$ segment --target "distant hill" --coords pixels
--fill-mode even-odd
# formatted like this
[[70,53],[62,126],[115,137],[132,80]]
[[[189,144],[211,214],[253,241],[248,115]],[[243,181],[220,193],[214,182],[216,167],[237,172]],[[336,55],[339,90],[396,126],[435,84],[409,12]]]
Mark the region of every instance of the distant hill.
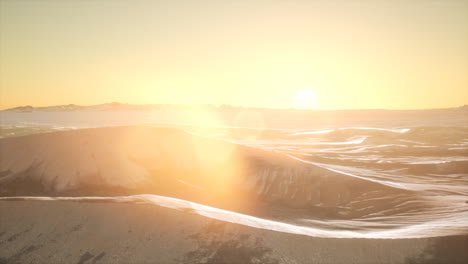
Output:
[[77,105],[73,104],[52,106],[38,107],[34,107],[29,105],[6,109],[4,111],[30,112],[35,111],[68,111],[91,110],[150,110],[162,107],[159,105],[135,105],[125,104],[114,102],[112,103],[108,103],[96,105],[86,106]]
[[[256,107],[244,107],[228,105],[192,104],[131,104],[114,102],[108,103],[85,106],[72,104],[40,107],[36,107],[29,105],[5,109],[0,111],[19,112],[33,112],[38,111],[57,112],[84,111],[142,111],[165,110],[190,111],[195,110],[231,111],[243,110],[244,109],[262,111],[275,111],[320,112],[326,111],[337,112],[366,112],[373,111],[371,112],[394,111],[408,111],[410,110],[399,110],[377,109],[358,109],[336,110],[296,110],[291,108],[287,109],[266,108]],[[464,105],[459,107],[451,108],[417,109],[411,110],[410,111],[436,110],[457,110],[468,111],[468,105]]]
[[212,110],[223,110],[238,109],[242,108],[228,105],[213,106],[215,105],[181,105],[159,104],[146,104],[142,105],[134,104],[127,104],[116,102],[101,104],[96,105],[84,106],[72,104],[64,105],[50,106],[40,107],[36,107],[28,105],[5,109],[2,111],[28,112],[39,111],[78,111],[82,110],[97,111],[146,111],[167,109],[178,110],[193,110],[197,109]]

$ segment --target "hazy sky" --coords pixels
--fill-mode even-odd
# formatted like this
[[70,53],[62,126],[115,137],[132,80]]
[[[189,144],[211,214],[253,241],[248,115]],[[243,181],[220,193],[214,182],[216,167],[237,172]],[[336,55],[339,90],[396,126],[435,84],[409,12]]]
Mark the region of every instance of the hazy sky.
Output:
[[318,95],[319,109],[380,108],[398,109],[452,107],[468,103],[468,0],[391,0],[292,1],[240,0],[236,1],[170,0],[160,1],[124,0],[56,0],[42,1],[0,0],[0,108],[28,105],[40,106],[72,103],[88,105],[116,101],[127,103],[234,104],[232,105],[289,108],[297,90],[311,89]]

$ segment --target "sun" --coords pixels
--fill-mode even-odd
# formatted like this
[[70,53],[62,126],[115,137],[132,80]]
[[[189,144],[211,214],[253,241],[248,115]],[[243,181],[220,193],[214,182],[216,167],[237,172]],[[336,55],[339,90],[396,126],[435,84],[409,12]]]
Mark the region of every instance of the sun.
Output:
[[313,90],[309,89],[300,89],[294,96],[292,100],[292,104],[293,108],[298,109],[317,109],[318,107],[319,100],[318,96]]

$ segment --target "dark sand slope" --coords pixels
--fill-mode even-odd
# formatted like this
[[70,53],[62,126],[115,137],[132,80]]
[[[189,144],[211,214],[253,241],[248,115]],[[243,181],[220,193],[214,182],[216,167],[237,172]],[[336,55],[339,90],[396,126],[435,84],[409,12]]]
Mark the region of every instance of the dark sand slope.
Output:
[[76,264],[133,263],[285,263],[395,263],[468,263],[468,237],[454,237],[411,239],[353,239],[319,238],[260,229],[211,219],[191,212],[149,205],[122,203],[82,202],[70,201],[0,201],[0,263],[72,263]]

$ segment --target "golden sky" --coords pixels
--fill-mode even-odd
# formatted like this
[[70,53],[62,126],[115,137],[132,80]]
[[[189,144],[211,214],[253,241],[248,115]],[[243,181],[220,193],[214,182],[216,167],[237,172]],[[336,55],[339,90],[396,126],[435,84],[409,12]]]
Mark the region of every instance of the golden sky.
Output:
[[220,0],[167,0],[163,1],[87,0],[0,0],[0,108],[28,105],[41,106],[74,103],[84,105],[97,104],[114,101],[138,104],[228,104],[244,106],[291,108],[299,90],[310,89],[316,95],[314,107],[321,109],[352,109],[376,108],[399,109],[454,107],[468,103],[468,1],[464,0],[321,0],[297,0],[283,1],[252,0],[226,1]]

